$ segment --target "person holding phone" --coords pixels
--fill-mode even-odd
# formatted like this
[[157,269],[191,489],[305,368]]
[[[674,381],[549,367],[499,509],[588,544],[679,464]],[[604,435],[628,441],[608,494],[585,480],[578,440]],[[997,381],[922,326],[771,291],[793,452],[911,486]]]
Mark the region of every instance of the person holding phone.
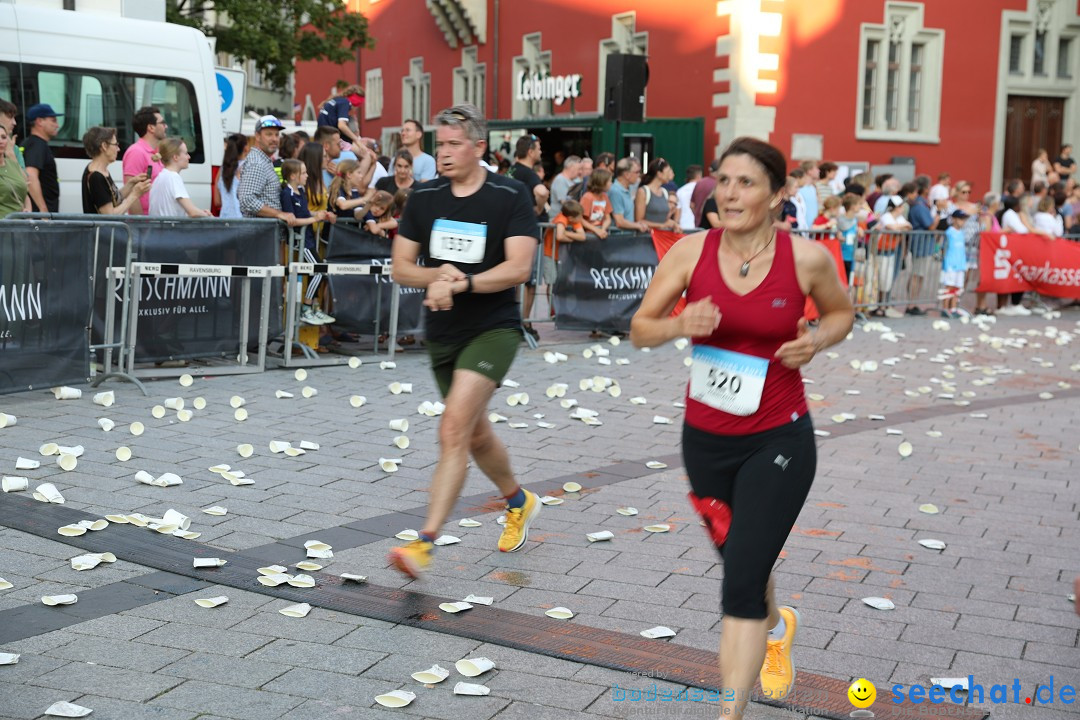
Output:
[[[166,138],[168,126],[160,109],[153,106],[147,106],[137,110],[133,118],[133,128],[138,139],[125,150],[123,157],[123,180],[125,185],[144,173],[152,181],[164,168],[159,151],[160,143]],[[149,214],[150,193],[145,193],[140,197],[139,202],[132,205],[129,214]]]

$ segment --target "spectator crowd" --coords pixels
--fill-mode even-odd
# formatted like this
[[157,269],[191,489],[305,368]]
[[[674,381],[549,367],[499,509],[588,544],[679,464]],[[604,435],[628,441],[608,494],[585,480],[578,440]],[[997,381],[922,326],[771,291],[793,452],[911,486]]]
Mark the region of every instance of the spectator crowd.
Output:
[[[183,175],[191,158],[184,140],[170,134],[167,119],[158,107],[140,107],[131,119],[135,136],[122,154],[116,128],[92,127],[81,138],[89,161],[81,178],[82,210],[88,214],[279,219],[304,234],[304,260],[318,262],[330,225],[346,217],[389,244],[406,201],[416,185],[436,177],[436,160],[421,148],[425,130],[418,119],[403,122],[392,156],[381,155],[378,142],[360,135],[354,119],[365,98],[361,87],[340,82],[322,107],[313,136],[300,129],[289,133],[273,115],[260,118],[251,137],[236,133],[226,138],[224,158],[213,187],[212,209],[197,207],[186,188]],[[923,174],[905,182],[889,174],[854,173],[831,162],[803,162],[790,170],[775,227],[839,245],[838,262],[845,280],[870,295],[871,314],[895,316],[900,312],[890,300],[902,269],[908,269],[904,314],[924,316],[926,301],[936,289],[944,315],[957,314],[960,293],[977,283],[980,231],[998,231],[1080,238],[1080,192],[1071,145],[1064,145],[1053,159],[1042,149],[1032,163],[1030,177],[1008,180],[1002,192],[986,191],[977,199],[971,183],[940,172],[935,181]],[[719,164],[687,166],[682,184],[675,184],[675,171],[665,158],[619,158],[606,151],[589,158],[557,151],[549,162],[538,136],[506,134],[499,148],[489,147],[482,162],[491,171],[510,176],[529,188],[538,222],[546,224],[543,258],[535,277],[548,293],[557,276],[559,245],[592,239],[613,240],[619,233],[684,232],[723,226],[716,193]],[[15,142],[17,107],[0,98],[0,218],[16,212],[59,212],[60,185],[50,143],[58,134],[60,114],[46,103],[26,109],[27,134],[20,148]],[[314,275],[303,292],[302,322],[311,325],[332,325],[323,277]],[[976,314],[1031,314],[1019,296],[1001,296],[992,309],[983,293],[976,293]],[[531,317],[537,287],[526,287],[524,317]],[[122,178],[119,183],[109,173],[110,164],[122,160]],[[538,333],[527,321],[526,331]]]

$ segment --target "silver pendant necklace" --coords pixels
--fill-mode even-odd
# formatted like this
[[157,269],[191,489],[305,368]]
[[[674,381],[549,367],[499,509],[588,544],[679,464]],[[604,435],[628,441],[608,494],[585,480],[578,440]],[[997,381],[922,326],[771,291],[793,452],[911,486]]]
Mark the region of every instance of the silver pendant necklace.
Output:
[[774,232],[770,237],[769,241],[759,250],[743,262],[739,270],[740,277],[746,277],[749,273],[751,261],[757,257],[770,246],[775,236]]

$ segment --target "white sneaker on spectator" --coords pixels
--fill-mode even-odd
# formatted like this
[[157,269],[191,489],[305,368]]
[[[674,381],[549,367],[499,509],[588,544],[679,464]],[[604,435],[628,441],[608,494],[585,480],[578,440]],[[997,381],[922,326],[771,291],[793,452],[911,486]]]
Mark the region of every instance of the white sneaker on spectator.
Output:
[[303,309],[300,315],[300,319],[303,324],[312,325],[322,325],[324,323],[318,316],[314,310],[310,305],[304,305]]
[[1005,305],[997,310],[997,314],[1007,316],[1015,316],[1020,314],[1016,309],[1022,306],[1009,305]]
[[904,313],[893,308],[890,307],[885,309],[885,313],[886,317],[895,319],[904,317]]
[[1032,315],[1032,311],[1022,305],[1014,305],[1014,314],[1021,316],[1028,316]]
[[320,309],[315,309],[313,316],[318,320],[319,324],[331,324],[336,322],[336,318],[326,313]]

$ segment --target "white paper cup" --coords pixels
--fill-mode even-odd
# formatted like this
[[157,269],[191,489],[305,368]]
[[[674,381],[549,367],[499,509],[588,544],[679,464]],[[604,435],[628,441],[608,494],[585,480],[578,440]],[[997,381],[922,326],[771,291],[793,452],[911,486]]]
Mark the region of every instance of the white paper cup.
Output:
[[2,479],[2,489],[4,493],[23,491],[27,490],[28,486],[28,478],[15,476],[4,476]]
[[269,448],[271,452],[276,454],[284,452],[284,450],[290,447],[290,443],[285,441],[271,441],[269,444]]
[[278,612],[286,617],[301,618],[306,617],[313,607],[307,603],[299,603],[282,608]]
[[40,495],[46,499],[46,501],[52,503],[63,504],[64,498],[57,488],[51,483],[43,483],[36,487],[35,491],[35,495]]
[[461,682],[457,682],[452,692],[456,695],[483,696],[489,695],[490,689],[484,685]]
[[234,417],[236,421],[241,422],[245,421],[248,417],[248,412],[245,408],[237,408],[234,412]]
[[388,387],[391,393],[397,395],[403,393],[403,384],[396,381],[389,384]]
[[77,465],[77,456],[69,454],[59,455],[57,459],[57,464],[65,471],[73,471]]
[[381,468],[384,472],[391,473],[398,471],[398,463],[391,459],[380,458],[379,463]]
[[606,531],[601,531],[587,534],[587,537],[590,542],[606,541],[614,538],[614,534],[612,532],[604,530]]
[[202,410],[206,408],[207,402],[202,396],[194,398],[192,402],[193,407],[197,410]]
[[154,405],[151,410],[151,415],[156,419],[161,419],[166,415],[166,410],[164,406],[160,405]]
[[306,386],[302,389],[301,393],[304,398],[309,398],[313,397],[318,394],[318,390],[315,388],[310,386]]
[[237,409],[245,405],[246,401],[244,398],[238,395],[235,395],[230,398],[230,406],[235,409]]
[[93,403],[106,407],[111,407],[115,402],[115,396],[113,391],[106,391],[97,393],[93,397]]
[[166,524],[175,524],[182,530],[186,531],[189,529],[191,522],[189,517],[173,509],[168,509],[162,517]]
[[197,568],[220,567],[228,562],[219,558],[193,558],[193,567]]
[[545,612],[546,615],[554,619],[559,619],[563,620],[572,618],[575,614],[567,608],[559,606],[561,607],[551,608]]
[[380,369],[385,370],[392,369],[396,369],[396,362],[392,361],[380,361]]
[[389,422],[389,426],[392,430],[403,433],[408,431],[409,424],[407,419],[394,419]]
[[179,384],[183,387],[190,387],[193,383],[194,380],[192,375],[188,374],[183,374],[178,378]]
[[406,449],[410,446],[410,441],[408,437],[404,435],[398,435],[393,440],[393,444],[400,449]]
[[59,534],[66,537],[75,537],[83,535],[87,532],[87,528],[76,524],[61,526],[58,530]]
[[287,456],[291,457],[295,457],[306,453],[305,449],[290,446],[283,451]]
[[215,608],[228,602],[228,596],[216,596],[218,597],[194,599],[194,602],[202,608]]
[[294,377],[298,382],[302,382],[307,379],[308,375],[307,371],[303,368],[299,368],[294,372]]
[[60,594],[62,595],[48,596],[43,596],[41,599],[43,604],[51,606],[73,604],[78,601],[77,595],[73,594]]
[[176,410],[180,410],[184,408],[185,402],[182,397],[172,397],[164,400],[163,404],[167,409]]
[[85,448],[81,445],[77,445],[69,447],[61,446],[59,448],[59,454],[70,454],[80,458],[85,453]]
[[131,459],[132,455],[132,451],[127,446],[121,446],[115,451],[115,455],[118,461],[125,462]]
[[52,388],[55,398],[59,400],[68,400],[81,398],[82,392],[80,389],[64,386],[62,387],[56,387]]
[[403,690],[394,690],[394,691],[376,696],[375,701],[383,706],[393,708],[399,708],[407,706],[415,699],[416,695],[411,692]]
[[351,357],[348,361],[348,366],[352,369],[356,369],[360,367],[362,363],[361,359],[357,357]]
[[9,414],[0,412],[0,428],[3,428],[15,426],[17,423],[17,417]]
[[294,394],[290,392],[282,390],[276,390],[275,393],[275,398],[280,399],[293,398]]
[[315,451],[320,449],[320,444],[311,441],[303,440],[299,443],[299,448],[306,450],[310,450]]
[[132,435],[137,436],[141,436],[144,432],[145,428],[142,422],[135,421],[130,424],[129,429]]
[[39,450],[39,454],[43,456],[51,456],[57,454],[59,450],[59,447],[57,443],[50,442],[44,444],[40,446]]
[[254,450],[253,445],[245,443],[236,446],[236,450],[241,457],[246,458],[253,456]]
[[477,657],[460,660],[455,663],[455,667],[459,673],[467,677],[476,677],[495,668],[495,663],[491,660],[485,657]]
[[187,422],[191,420],[193,416],[192,411],[187,409],[181,409],[177,411],[177,419],[181,422]]
[[22,457],[18,457],[16,463],[16,470],[30,470],[39,468],[41,463],[37,460]]
[[366,397],[359,395],[352,395],[349,400],[351,407],[358,408],[362,406],[366,403]]
[[431,667],[431,668],[413,673],[411,677],[418,682],[425,684],[435,684],[443,681],[449,676],[450,671],[436,664]]

